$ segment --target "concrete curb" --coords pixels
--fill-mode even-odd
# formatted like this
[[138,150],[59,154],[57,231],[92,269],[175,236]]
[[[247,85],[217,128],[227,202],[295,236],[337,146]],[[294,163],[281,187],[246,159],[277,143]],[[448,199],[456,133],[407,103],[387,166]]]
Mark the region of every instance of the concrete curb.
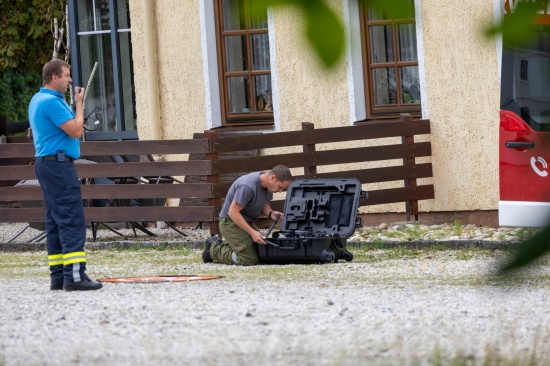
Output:
[[[88,250],[123,249],[139,248],[140,249],[150,248],[154,249],[159,248],[186,247],[193,249],[200,249],[204,248],[204,242],[172,241],[149,241],[145,242],[135,241],[115,241],[111,242],[89,242],[85,243],[85,249]],[[2,243],[0,246],[0,252],[7,252],[42,251],[46,251],[46,244],[44,243],[31,244],[17,243]]]
[[438,249],[440,248],[446,250],[473,249],[494,250],[508,250],[516,248],[522,242],[498,241],[468,240],[420,240],[418,241],[384,242],[380,243],[366,242],[348,242],[346,247],[363,246],[371,247],[374,249],[386,249],[404,247],[408,249]]
[[[441,240],[437,241],[433,240],[419,241],[385,242],[347,242],[346,246],[351,249],[364,246],[363,247],[375,249],[389,249],[396,248],[419,249],[436,249],[447,250],[470,249],[497,250],[510,250],[522,243],[518,242],[500,241],[466,240]],[[90,250],[123,249],[151,249],[166,248],[187,247],[191,249],[204,249],[204,241],[197,242],[181,241],[149,241],[145,242],[135,241],[114,241],[112,242],[90,242],[85,244],[85,249]],[[11,243],[0,243],[0,252],[46,251],[46,243],[33,244]]]

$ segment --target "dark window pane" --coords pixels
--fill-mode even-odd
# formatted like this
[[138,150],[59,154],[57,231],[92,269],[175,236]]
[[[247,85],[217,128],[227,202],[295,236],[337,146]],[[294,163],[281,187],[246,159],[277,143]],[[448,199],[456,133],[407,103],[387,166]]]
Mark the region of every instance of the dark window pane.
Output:
[[502,89],[501,104],[504,108],[519,114],[535,131],[544,131],[546,136],[550,129],[550,59],[549,55],[550,43],[550,25],[541,25],[534,28],[520,41],[512,45],[505,43],[503,50],[503,58],[505,62],[503,71],[502,82],[509,86]]
[[394,60],[393,36],[392,29],[392,25],[388,25],[384,26],[373,26],[369,27],[370,32],[371,63],[378,63],[393,62]]
[[242,30],[246,29],[246,25],[244,13],[244,0],[223,0],[223,15],[224,29],[225,31],[234,30]]
[[252,44],[253,70],[270,70],[270,62],[269,43],[268,34],[255,34],[251,36]]
[[417,55],[416,38],[416,33],[415,24],[399,24],[398,27],[399,51],[399,55],[400,61],[417,61],[418,57]]
[[85,32],[106,30],[110,30],[109,21],[109,0],[87,0],[83,1],[77,1],[77,9],[79,21],[79,32]]
[[110,34],[100,34],[98,35],[88,35],[80,36],[81,72],[83,82],[82,84],[86,86],[90,77],[95,62],[98,61],[98,66],[90,88],[88,91],[84,114],[86,118],[89,115],[88,125],[92,126],[96,120],[99,122],[96,126],[98,131],[116,131],[116,119],[113,66],[113,59],[111,51],[111,41]]
[[401,77],[402,100],[401,101],[402,104],[420,104],[420,87],[418,66],[412,66],[408,67],[402,67],[400,71]]
[[129,0],[118,0],[117,4],[118,12],[118,28],[121,29],[129,29],[131,24],[130,21],[129,4]]
[[271,85],[271,76],[269,75],[254,76],[254,80],[256,91],[256,110],[259,111],[272,112],[273,110],[272,100]]
[[131,32],[121,32],[119,35],[120,52],[119,56],[120,60],[121,84],[122,92],[122,101],[124,120],[123,122],[124,130],[128,131],[137,130],[136,120],[135,99],[135,92],[133,80],[134,80],[132,59],[131,57],[132,53],[131,44]]
[[229,99],[229,113],[250,113],[251,111],[249,101],[249,97],[250,93],[249,88],[249,81],[248,77],[228,77],[227,79]]
[[375,106],[397,105],[396,77],[394,68],[377,68],[372,70],[373,84],[373,93],[374,91],[373,101]]
[[248,71],[248,66],[247,62],[248,60],[247,56],[246,43],[246,36],[229,36],[225,37],[226,45],[226,63],[227,71]]
[[270,60],[267,11],[264,15],[250,14],[249,7],[252,0],[214,0],[220,23],[218,38],[219,46],[224,58],[220,66],[222,91],[223,115],[222,124],[237,122],[253,121],[252,115],[258,114],[254,117],[267,120],[272,115]]
[[78,32],[85,32],[94,31],[94,23],[93,0],[88,0],[86,1],[80,1],[76,2],[77,11],[78,15]]
[[109,17],[110,13],[109,4],[109,0],[95,0],[96,8],[96,24],[97,30],[109,30],[110,28]]
[[[79,47],[78,58],[74,60],[75,70],[79,72],[78,79],[79,85],[87,86],[95,63],[97,62],[97,69],[87,91],[84,113],[89,127],[95,127],[93,139],[111,138],[114,136],[135,138],[136,125],[135,94],[133,79],[132,51],[129,12],[129,0],[79,0],[72,1],[68,4],[75,7],[77,21],[71,26],[71,33],[77,35]],[[111,24],[116,24],[116,38],[111,30]],[[121,135],[119,131],[129,131],[129,134]]]
[[403,111],[420,112],[420,87],[418,71],[418,54],[417,50],[414,0],[397,0],[393,2],[387,1],[365,1],[363,9],[364,13],[364,42],[367,46],[364,62],[364,76],[368,102],[367,119],[374,118],[379,116],[390,117],[397,115]]

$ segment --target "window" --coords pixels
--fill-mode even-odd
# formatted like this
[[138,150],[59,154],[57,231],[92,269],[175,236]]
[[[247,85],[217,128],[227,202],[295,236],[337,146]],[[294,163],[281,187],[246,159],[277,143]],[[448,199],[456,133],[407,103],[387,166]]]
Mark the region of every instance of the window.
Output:
[[273,124],[273,114],[271,77],[267,14],[252,17],[249,11],[249,0],[214,0],[216,21],[218,57],[218,63],[222,116],[222,126],[233,126],[247,124]]
[[369,6],[363,7],[362,20],[362,32],[364,39],[364,68],[365,91],[367,110],[367,119],[390,117],[394,118],[401,113],[420,113],[420,89],[415,20],[414,15],[414,1],[410,0],[406,17],[399,19],[392,18],[386,14],[378,14]]
[[533,130],[550,132],[550,25],[538,25],[533,29],[534,35],[524,37],[521,42],[511,45],[505,43],[503,48],[502,59],[501,102],[501,109],[511,111],[520,116]]
[[135,106],[135,93],[133,79],[133,68],[131,54],[131,36],[130,27],[129,0],[74,0],[69,2],[69,8],[71,23],[71,60],[72,74],[75,85],[86,86],[96,61],[98,65],[87,95],[84,114],[87,119],[87,125],[95,130],[86,133],[86,140],[114,140],[137,139],[136,115]]

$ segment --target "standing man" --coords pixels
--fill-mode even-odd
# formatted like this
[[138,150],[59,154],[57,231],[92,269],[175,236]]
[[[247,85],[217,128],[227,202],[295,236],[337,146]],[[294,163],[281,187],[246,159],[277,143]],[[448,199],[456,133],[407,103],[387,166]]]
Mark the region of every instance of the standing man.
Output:
[[69,64],[55,58],[44,65],[42,74],[43,86],[38,93],[34,95],[30,103],[28,112],[36,153],[35,171],[42,190],[46,213],[47,248],[51,279],[51,290],[96,290],[101,288],[103,284],[91,280],[86,274],[86,254],[84,250],[86,235],[86,227],[80,183],[73,161],[80,156],[79,139],[83,132],[83,103],[84,89],[77,87],[74,91],[76,113],[73,112],[65,100],[64,95],[72,82]]
[[257,264],[259,260],[255,244],[266,245],[265,238],[253,222],[262,214],[272,219],[282,212],[272,210],[269,202],[273,197],[273,193],[285,191],[292,181],[292,175],[288,167],[282,165],[278,165],[267,172],[256,172],[245,175],[237,179],[232,185],[229,190],[220,214],[220,232],[227,242],[223,242],[216,236],[208,239],[202,257],[205,263],[216,261],[223,264],[252,265]]

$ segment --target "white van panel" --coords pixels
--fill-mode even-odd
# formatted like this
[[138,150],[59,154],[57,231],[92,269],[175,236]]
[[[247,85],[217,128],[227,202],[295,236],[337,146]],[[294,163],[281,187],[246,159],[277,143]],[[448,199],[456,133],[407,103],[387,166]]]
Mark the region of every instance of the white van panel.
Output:
[[550,223],[550,202],[538,202],[516,201],[499,201],[499,226],[516,227],[547,227]]

